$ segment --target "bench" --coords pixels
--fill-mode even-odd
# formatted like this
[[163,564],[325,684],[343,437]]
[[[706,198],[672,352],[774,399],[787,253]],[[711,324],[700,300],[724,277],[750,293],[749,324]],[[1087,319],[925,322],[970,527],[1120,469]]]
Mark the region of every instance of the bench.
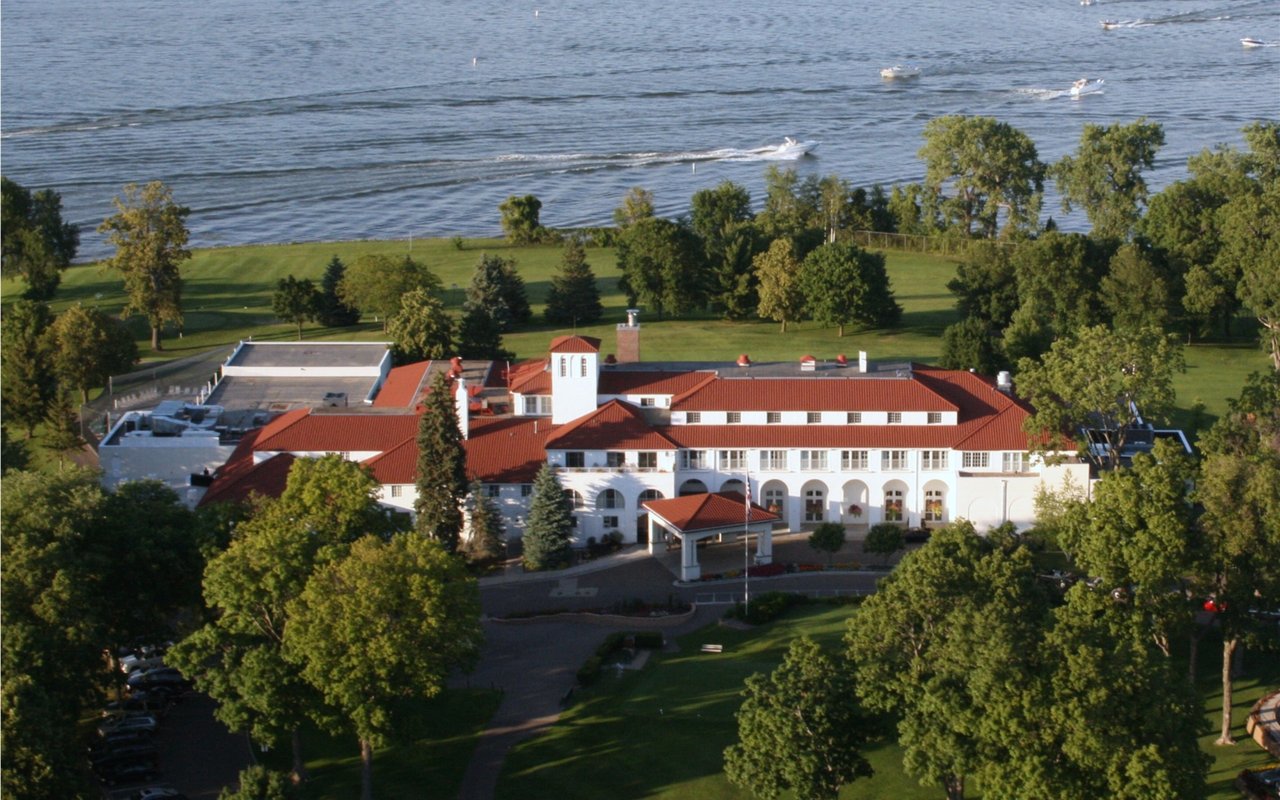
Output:
[[701,647],[701,652],[706,653],[722,653],[723,649],[723,645],[719,644],[703,644]]

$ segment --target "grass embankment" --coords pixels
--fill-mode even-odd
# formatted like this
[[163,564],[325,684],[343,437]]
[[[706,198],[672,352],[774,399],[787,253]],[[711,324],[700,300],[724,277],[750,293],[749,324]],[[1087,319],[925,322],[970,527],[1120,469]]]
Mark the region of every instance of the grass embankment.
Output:
[[[773,670],[781,661],[791,639],[805,633],[829,647],[837,647],[852,607],[805,607],[772,624],[746,631],[710,627],[680,639],[680,653],[656,653],[644,671],[622,673],[604,669],[599,684],[578,694],[578,701],[547,734],[519,745],[508,759],[498,786],[498,800],[564,800],[574,798],[697,798],[709,800],[745,799],[752,796],[729,783],[723,774],[722,751],[737,738],[734,714],[740,702],[739,692],[747,675]],[[1280,661],[1251,653],[1247,675],[1237,681],[1234,700],[1236,729],[1242,741],[1233,748],[1214,747],[1221,695],[1214,666],[1221,644],[1210,636],[1202,643],[1199,686],[1207,709],[1201,747],[1215,759],[1210,776],[1210,798],[1221,800],[1239,797],[1230,784],[1241,769],[1267,766],[1270,757],[1243,734],[1247,710],[1267,688],[1280,684]],[[936,798],[942,793],[938,786],[921,786],[901,768],[902,751],[890,737],[871,748],[867,754],[877,774],[845,787],[839,796],[845,800],[857,798]],[[699,647],[708,641],[725,645],[722,654],[702,654]],[[967,797],[980,798],[980,787],[970,785]]]
[[[459,311],[473,270],[483,252],[514,258],[525,281],[537,320],[563,251],[555,246],[514,247],[499,239],[467,239],[460,250],[450,238],[406,241],[371,241],[245,246],[198,250],[183,267],[186,317],[182,339],[168,331],[162,354],[150,354],[148,330],[139,316],[130,321],[145,361],[176,358],[234,344],[243,339],[294,340],[295,328],[274,319],[270,300],[278,280],[288,275],[320,281],[327,263],[335,254],[348,263],[365,253],[408,254],[430,266],[446,285],[446,305]],[[641,353],[645,360],[731,360],[746,352],[756,361],[796,359],[807,352],[824,359],[865,350],[873,360],[893,359],[937,362],[943,328],[959,319],[946,283],[954,274],[954,262],[946,257],[890,251],[886,255],[894,291],[905,312],[900,325],[892,329],[864,331],[838,338],[835,330],[808,323],[790,325],[783,335],[775,322],[729,322],[708,314],[663,320],[644,314]],[[1187,349],[1188,371],[1176,379],[1179,412],[1175,421],[1187,429],[1203,428],[1226,409],[1227,398],[1236,397],[1248,372],[1267,368],[1266,358],[1252,341],[1196,345]],[[68,269],[53,306],[56,312],[77,301],[118,314],[124,302],[119,276],[95,263]],[[599,279],[605,312],[604,323],[580,328],[577,332],[603,339],[605,353],[613,349],[615,325],[625,318],[626,299],[617,289],[618,274],[612,249],[590,248],[587,257]],[[505,336],[505,346],[522,358],[544,355],[550,338],[564,331],[535,323]],[[350,328],[304,327],[304,338],[324,340],[382,339],[381,324],[369,321]],[[2,286],[6,303],[21,289],[15,281],[4,280]],[[1206,406],[1202,415],[1191,413],[1197,400]]]
[[[394,798],[413,797],[428,800],[455,800],[470,758],[484,725],[496,710],[501,697],[501,692],[485,690],[450,690],[429,701],[409,701],[402,705],[399,714],[399,729],[392,743],[375,751],[373,774],[375,793],[378,797]],[[308,728],[303,735],[303,752],[312,779],[302,788],[304,800],[346,800],[360,795],[361,767],[359,746],[354,736],[332,737]],[[261,759],[270,768],[287,771],[291,768],[291,752],[286,746],[262,754]]]

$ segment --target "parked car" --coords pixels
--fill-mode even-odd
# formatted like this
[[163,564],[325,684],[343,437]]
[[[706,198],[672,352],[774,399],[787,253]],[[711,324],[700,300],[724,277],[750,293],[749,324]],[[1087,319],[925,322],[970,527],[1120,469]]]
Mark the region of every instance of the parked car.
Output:
[[112,762],[99,771],[98,775],[101,780],[109,785],[115,785],[153,780],[159,772],[155,759],[145,759],[125,760]]
[[158,721],[155,716],[147,714],[136,716],[129,716],[108,720],[99,724],[98,731],[101,736],[105,736],[110,733],[131,732],[154,733],[158,728]]
[[115,718],[150,714],[159,718],[167,712],[171,703],[169,696],[160,696],[166,693],[155,693],[151,696],[144,690],[140,690],[122,700],[107,703],[102,710],[102,717],[107,718]]
[[187,800],[187,796],[176,789],[172,787],[162,786],[151,786],[139,790],[130,796],[130,800]]
[[104,734],[100,734],[99,738],[92,747],[92,752],[96,753],[108,751],[122,747],[137,744],[143,744],[150,745],[153,739],[153,734],[146,731],[127,730],[123,731],[109,731]]
[[113,764],[120,762],[142,760],[156,761],[159,752],[153,743],[147,742],[141,742],[132,744],[109,746],[105,746],[91,752],[90,763],[95,771],[100,771],[108,768]]
[[149,656],[135,654],[131,654],[120,659],[119,664],[121,672],[127,674],[131,674],[137,671],[142,670],[158,668],[164,666],[163,656],[158,654]]
[[188,688],[191,684],[178,670],[168,667],[137,672],[127,679],[127,685],[132,688],[150,689],[163,686],[182,689]]

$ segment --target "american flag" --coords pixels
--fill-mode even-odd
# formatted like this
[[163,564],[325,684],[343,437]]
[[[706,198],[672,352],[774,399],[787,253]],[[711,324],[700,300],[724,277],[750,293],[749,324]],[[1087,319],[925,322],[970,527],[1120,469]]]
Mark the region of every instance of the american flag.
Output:
[[751,510],[751,486],[749,476],[747,474],[745,481],[745,497],[744,512],[745,520],[749,523]]

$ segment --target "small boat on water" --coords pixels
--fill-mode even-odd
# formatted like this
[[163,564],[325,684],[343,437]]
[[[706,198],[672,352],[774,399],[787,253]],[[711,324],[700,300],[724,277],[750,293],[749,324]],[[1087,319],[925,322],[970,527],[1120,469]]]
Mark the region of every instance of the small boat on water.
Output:
[[1240,39],[1241,45],[1247,48],[1260,47],[1267,46],[1268,43],[1262,40],[1250,37],[1245,37]]
[[1086,94],[1101,91],[1105,79],[1094,79],[1082,78],[1075,81],[1069,91],[1070,96],[1077,97]]
[[818,146],[819,142],[815,140],[809,140],[799,141],[787,135],[782,143],[772,148],[767,148],[772,156],[783,158],[797,158],[806,155]]
[[881,77],[886,79],[909,78],[918,77],[920,74],[920,68],[913,65],[905,65],[899,64],[893,66],[884,68],[880,70]]
[[1109,30],[1122,27],[1124,23],[1116,20],[1101,20],[1100,23],[1101,27],[1105,30]]

